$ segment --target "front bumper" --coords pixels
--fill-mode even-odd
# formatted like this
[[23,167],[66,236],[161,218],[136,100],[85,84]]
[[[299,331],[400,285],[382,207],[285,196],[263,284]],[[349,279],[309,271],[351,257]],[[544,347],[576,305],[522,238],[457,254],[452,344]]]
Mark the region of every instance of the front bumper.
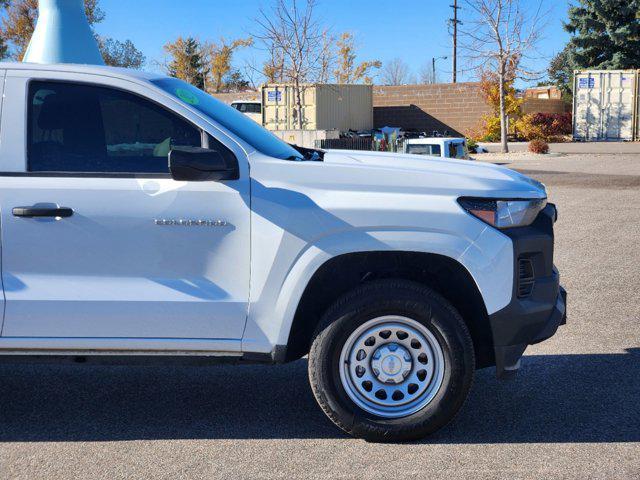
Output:
[[518,370],[521,358],[527,346],[542,342],[555,334],[559,326],[566,323],[566,292],[560,285],[560,275],[553,263],[554,236],[553,227],[557,214],[555,206],[550,203],[531,226],[503,232],[513,241],[514,257],[514,276],[512,300],[508,306],[489,316],[494,344],[497,374],[500,379]]

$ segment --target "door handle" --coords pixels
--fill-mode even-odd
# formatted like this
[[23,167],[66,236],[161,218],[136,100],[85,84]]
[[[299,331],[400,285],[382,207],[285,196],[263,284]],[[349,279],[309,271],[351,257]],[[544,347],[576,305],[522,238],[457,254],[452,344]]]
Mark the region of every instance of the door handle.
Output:
[[46,217],[52,217],[67,218],[73,216],[73,209],[65,207],[48,208],[46,207],[15,207],[12,212],[14,216],[27,218]]

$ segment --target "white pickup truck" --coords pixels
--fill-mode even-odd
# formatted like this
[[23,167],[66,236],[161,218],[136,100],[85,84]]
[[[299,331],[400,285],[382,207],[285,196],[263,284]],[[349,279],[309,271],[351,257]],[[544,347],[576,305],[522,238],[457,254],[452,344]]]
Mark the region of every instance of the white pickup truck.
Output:
[[428,138],[419,138],[406,140],[403,145],[403,153],[418,155],[423,155],[464,160],[470,159],[465,137],[430,137]]
[[565,294],[553,263],[553,225],[557,215],[542,184],[508,169],[492,165],[397,154],[310,151],[289,146],[239,112],[178,79],[99,66],[0,64],[2,99],[0,123],[0,189],[2,301],[0,355],[6,361],[72,359],[108,362],[116,358],[213,361],[288,362],[308,355],[309,379],[319,404],[333,422],[352,435],[372,440],[405,440],[423,437],[448,423],[464,403],[476,369],[495,365],[499,376],[516,370],[526,346],[549,338],[565,320]]
[[240,100],[231,102],[231,107],[239,111],[257,123],[262,125],[263,121],[262,114],[262,103],[259,101],[247,101]]

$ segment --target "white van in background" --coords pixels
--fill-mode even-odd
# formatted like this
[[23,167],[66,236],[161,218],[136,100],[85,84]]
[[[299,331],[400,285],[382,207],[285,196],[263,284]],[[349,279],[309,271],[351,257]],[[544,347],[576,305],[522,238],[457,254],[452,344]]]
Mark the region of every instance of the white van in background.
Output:
[[257,123],[262,125],[262,103],[259,101],[253,101],[239,100],[231,103],[231,107],[237,110],[246,115]]
[[466,139],[461,137],[457,138],[449,137],[432,137],[426,138],[407,139],[404,143],[403,153],[411,154],[424,155],[447,158],[462,159],[470,159]]

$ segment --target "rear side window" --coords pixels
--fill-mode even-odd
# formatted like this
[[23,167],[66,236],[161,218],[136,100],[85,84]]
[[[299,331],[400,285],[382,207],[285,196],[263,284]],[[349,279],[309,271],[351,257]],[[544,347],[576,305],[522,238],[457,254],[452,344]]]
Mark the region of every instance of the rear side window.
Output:
[[90,85],[59,82],[43,82],[37,81],[30,84],[29,93],[28,170],[32,172],[105,173],[168,173],[168,154],[172,146],[184,146],[201,147],[202,137],[200,130],[179,116],[150,101],[124,91]]

